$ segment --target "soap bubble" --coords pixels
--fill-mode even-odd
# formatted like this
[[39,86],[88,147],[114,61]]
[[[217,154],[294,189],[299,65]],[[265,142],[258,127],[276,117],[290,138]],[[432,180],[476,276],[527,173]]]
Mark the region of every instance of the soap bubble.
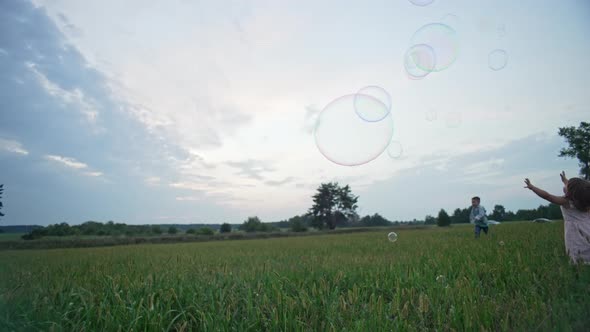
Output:
[[388,240],[392,242],[393,242],[397,241],[398,235],[394,232],[390,232],[388,235]]
[[[421,27],[414,34],[411,41],[411,45],[427,45],[433,49],[434,57],[436,60],[432,71],[438,72],[448,68],[454,63],[457,57],[459,45],[457,33],[453,28],[443,23],[431,23]],[[421,67],[421,69],[427,70],[427,68]]]
[[418,44],[410,47],[406,52],[404,59],[404,67],[409,78],[414,79],[422,79],[430,73],[435,70],[436,62],[436,56],[433,48],[425,44]]
[[[365,121],[374,122],[383,120],[389,113],[391,109],[391,97],[384,89],[378,86],[368,86],[359,90],[357,93],[358,98],[355,96],[354,104],[356,113]],[[363,96],[369,96],[374,98],[363,98]],[[382,106],[385,105],[385,108]]]
[[495,71],[498,71],[506,67],[508,59],[508,55],[506,51],[501,49],[496,49],[489,53],[488,58],[488,64],[489,68]]
[[421,6],[422,7],[427,6],[433,3],[435,1],[433,0],[409,0],[409,2],[417,6]]
[[315,142],[320,152],[329,160],[337,164],[345,166],[355,166],[364,164],[376,158],[385,151],[391,140],[393,133],[393,121],[389,112],[382,121],[372,122],[366,121],[359,117],[355,109],[355,100],[368,99],[362,103],[380,105],[382,112],[386,112],[387,107],[372,96],[357,94],[350,94],[338,98],[329,103],[321,112],[314,131]]
[[390,157],[395,159],[400,158],[403,152],[403,148],[400,142],[393,140],[395,141],[391,141],[387,149],[387,152]]

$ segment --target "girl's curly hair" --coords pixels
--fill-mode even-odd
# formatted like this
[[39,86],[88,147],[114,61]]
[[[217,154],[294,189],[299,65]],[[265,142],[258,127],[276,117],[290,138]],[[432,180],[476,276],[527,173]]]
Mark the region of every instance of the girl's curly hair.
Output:
[[574,207],[580,211],[585,212],[590,211],[590,182],[579,178],[572,178],[568,180],[567,187],[567,191],[565,197],[569,200],[573,202]]

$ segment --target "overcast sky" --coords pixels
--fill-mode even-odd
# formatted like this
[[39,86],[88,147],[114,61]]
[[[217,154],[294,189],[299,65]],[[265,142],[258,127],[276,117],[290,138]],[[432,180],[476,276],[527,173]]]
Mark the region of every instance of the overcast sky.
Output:
[[[391,220],[420,219],[439,210],[468,206],[470,197],[478,194],[489,211],[497,203],[511,209],[538,207],[543,202],[522,187],[523,177],[560,194],[559,171],[564,170],[571,176],[578,174],[577,160],[556,157],[564,143],[556,129],[589,119],[590,53],[590,3],[584,0],[524,1],[489,0],[483,1],[437,0],[423,7],[406,0],[370,1],[266,1],[194,0],[148,1],[0,0],[0,181],[5,187],[2,224],[47,224],[65,221],[73,224],[91,220],[137,223],[170,223],[241,222],[248,216],[257,215],[264,221],[276,221],[306,212],[317,185],[330,180],[349,185],[359,197],[360,214],[380,214]],[[457,58],[441,71],[422,70],[423,79],[411,79],[404,66],[407,49],[420,42],[420,33],[433,36],[432,55],[440,62]],[[376,86],[368,90],[388,115],[379,122],[349,116],[358,110],[355,95],[366,86]]]

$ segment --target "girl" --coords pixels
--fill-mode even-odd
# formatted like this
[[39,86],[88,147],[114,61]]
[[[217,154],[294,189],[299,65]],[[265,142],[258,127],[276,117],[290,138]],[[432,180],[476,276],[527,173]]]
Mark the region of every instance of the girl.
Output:
[[540,197],[554,204],[560,205],[564,220],[565,242],[566,251],[574,263],[581,262],[585,264],[590,264],[590,182],[579,178],[567,179],[563,171],[560,176],[563,183],[565,196],[554,196],[539,188],[533,185],[528,178],[525,181],[525,187],[531,190]]

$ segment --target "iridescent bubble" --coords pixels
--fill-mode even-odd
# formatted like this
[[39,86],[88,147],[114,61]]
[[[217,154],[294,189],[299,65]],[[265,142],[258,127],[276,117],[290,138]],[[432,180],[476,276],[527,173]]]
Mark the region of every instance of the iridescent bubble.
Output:
[[496,49],[491,52],[488,56],[488,64],[489,68],[495,71],[498,71],[506,67],[508,59],[508,55],[506,51],[501,49]]
[[314,133],[315,142],[320,152],[329,160],[339,165],[350,166],[362,165],[376,158],[386,149],[390,142],[393,134],[393,123],[390,112],[382,121],[372,122],[366,121],[359,117],[355,110],[355,100],[364,99],[373,99],[369,101],[360,100],[362,102],[380,104],[383,109],[382,112],[387,112],[385,105],[372,96],[357,94],[350,94],[338,98],[329,103],[322,111],[319,117]]
[[[362,97],[358,98],[355,97],[354,103],[355,111],[359,117],[366,121],[373,122],[380,121],[388,115],[391,109],[391,97],[384,89],[378,86],[366,86],[358,91],[357,94]],[[374,97],[372,98],[362,98],[363,95]],[[382,106],[385,105],[385,108]]]
[[403,148],[400,142],[395,140],[394,140],[392,141],[391,141],[387,149],[387,152],[390,157],[394,159],[400,158],[403,152]]
[[432,23],[424,26],[417,30],[412,38],[411,43],[413,45],[419,45],[421,44],[430,46],[433,50],[436,61],[432,71],[438,72],[448,68],[455,62],[458,52],[458,39],[456,31],[448,25],[441,23]]
[[393,242],[397,241],[398,235],[394,232],[390,232],[388,235],[388,240],[392,242]]
[[433,49],[429,45],[423,44],[418,44],[410,47],[406,52],[404,59],[404,67],[409,78],[414,79],[422,79],[435,69],[436,61],[436,56]]
[[409,0],[409,2],[417,6],[427,6],[433,3],[435,1],[433,0]]

